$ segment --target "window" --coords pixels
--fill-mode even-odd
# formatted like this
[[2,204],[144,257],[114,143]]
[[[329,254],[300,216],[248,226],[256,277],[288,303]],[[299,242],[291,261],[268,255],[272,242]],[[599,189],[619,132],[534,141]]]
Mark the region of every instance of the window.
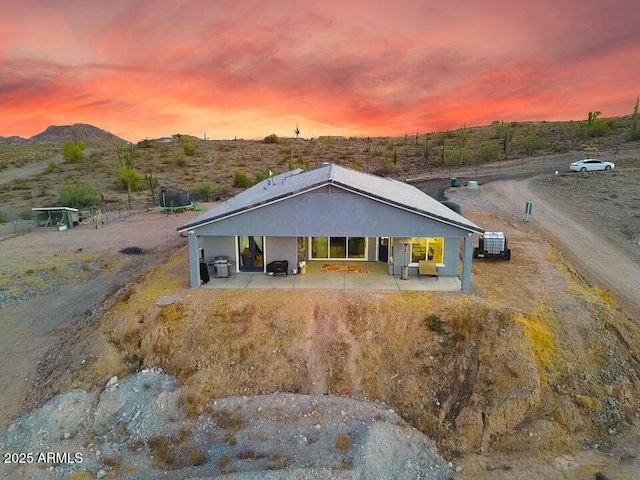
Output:
[[366,260],[367,256],[367,239],[364,237],[311,237],[311,259],[321,259]]
[[443,256],[444,248],[444,238],[425,237],[421,238],[412,238],[411,249],[411,264],[416,265],[422,260],[428,260],[436,262],[438,264],[443,264],[444,262]]

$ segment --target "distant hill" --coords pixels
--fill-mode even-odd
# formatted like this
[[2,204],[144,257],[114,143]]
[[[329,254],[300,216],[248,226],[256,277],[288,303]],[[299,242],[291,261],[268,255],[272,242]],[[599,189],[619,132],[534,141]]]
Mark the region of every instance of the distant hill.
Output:
[[128,143],[123,139],[111,133],[94,126],[87,124],[78,123],[68,126],[49,126],[46,130],[39,134],[35,135],[29,139],[33,142],[54,143],[63,143],[69,141],[80,140],[91,146],[100,146],[111,145],[122,142]]
[[28,142],[30,140],[17,136],[4,137],[0,136],[0,143],[9,144],[16,144]]

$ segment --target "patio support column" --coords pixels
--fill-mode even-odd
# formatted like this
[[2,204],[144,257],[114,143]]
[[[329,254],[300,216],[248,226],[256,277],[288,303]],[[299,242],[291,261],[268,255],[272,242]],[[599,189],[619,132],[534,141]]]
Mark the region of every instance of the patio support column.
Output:
[[188,233],[189,264],[190,266],[190,286],[193,288],[198,288],[200,285],[199,258],[198,237],[193,230],[189,230]]
[[461,288],[463,292],[467,292],[471,290],[471,272],[472,268],[473,246],[473,235],[469,232],[463,239],[463,263],[461,284]]

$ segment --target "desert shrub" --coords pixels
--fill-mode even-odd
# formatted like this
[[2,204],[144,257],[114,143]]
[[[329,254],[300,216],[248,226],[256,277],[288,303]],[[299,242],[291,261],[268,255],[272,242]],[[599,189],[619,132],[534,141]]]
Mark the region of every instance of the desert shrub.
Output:
[[394,165],[393,161],[389,159],[384,162],[383,166],[376,169],[373,173],[378,176],[385,177],[396,174],[398,170],[396,165]]
[[139,171],[134,168],[129,167],[124,165],[120,167],[118,174],[118,179],[124,188],[126,189],[130,188],[132,192],[133,191],[141,190],[145,188],[145,178]]
[[0,211],[0,224],[4,224],[7,223],[8,220],[6,212]]
[[52,159],[48,161],[46,171],[45,169],[45,173],[51,173],[56,171],[59,169],[59,165],[58,164],[55,160]]
[[174,155],[175,161],[178,166],[182,167],[186,166],[187,162],[186,161],[186,156],[183,150],[176,150]]
[[32,212],[30,209],[26,208],[26,209],[21,210],[19,214],[20,219],[25,220],[31,220],[32,218]]
[[276,134],[272,134],[267,136],[264,138],[264,143],[271,144],[276,144],[280,142],[279,138]]
[[67,142],[63,145],[62,152],[63,157],[67,163],[76,163],[82,161],[84,157],[85,143],[80,141],[76,141],[74,142]]
[[588,118],[586,122],[581,122],[579,126],[579,133],[585,137],[594,137],[606,135],[615,127],[615,118],[598,118],[601,112],[597,111],[590,111],[588,114]]
[[213,184],[206,182],[205,183],[201,183],[195,186],[192,190],[196,197],[200,201],[210,201],[214,197],[215,193],[215,188]]
[[81,182],[70,182],[63,185],[60,191],[58,203],[63,206],[67,206],[75,208],[81,208],[94,205],[100,202],[100,193],[91,183],[79,181]]
[[233,186],[237,188],[247,188],[253,185],[253,180],[244,171],[238,170],[234,172],[234,177]]
[[256,184],[270,177],[270,170],[264,170],[266,171],[259,172],[255,175],[253,184]]
[[190,138],[186,136],[182,136],[180,139],[182,148],[183,151],[185,156],[191,156],[195,155],[196,151],[196,147],[191,138]]
[[16,178],[18,179],[14,179],[11,183],[12,187],[12,190],[28,190],[31,188],[27,179],[23,178]]
[[497,148],[493,145],[489,144],[484,146],[478,151],[477,158],[482,162],[492,162],[497,160],[499,155]]
[[425,323],[428,329],[435,333],[440,334],[444,332],[444,328],[443,323],[438,316],[434,314],[430,314],[425,320]]
[[546,140],[538,135],[529,135],[524,139],[522,143],[522,147],[526,155],[532,155],[537,152],[546,148],[547,144]]

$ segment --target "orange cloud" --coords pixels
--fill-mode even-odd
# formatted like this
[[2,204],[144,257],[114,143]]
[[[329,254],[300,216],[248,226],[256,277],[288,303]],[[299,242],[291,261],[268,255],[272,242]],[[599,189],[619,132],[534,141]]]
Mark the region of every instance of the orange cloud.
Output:
[[0,98],[3,106],[0,135],[32,136],[51,124],[93,123],[132,141],[180,132],[217,138],[261,138],[270,133],[291,136],[296,122],[307,135],[398,135],[489,123],[494,120],[561,120],[583,118],[588,110],[599,109],[606,115],[628,114],[637,95],[640,59],[640,39],[637,33],[636,8],[631,0],[617,0],[615,9],[601,1],[555,2],[548,0],[514,4],[488,0],[455,7],[443,1],[408,0],[401,5],[387,0],[343,2],[280,2],[273,4],[252,0],[207,2],[203,0],[161,0],[152,5],[124,0],[53,6],[45,0],[25,0],[0,18]]

